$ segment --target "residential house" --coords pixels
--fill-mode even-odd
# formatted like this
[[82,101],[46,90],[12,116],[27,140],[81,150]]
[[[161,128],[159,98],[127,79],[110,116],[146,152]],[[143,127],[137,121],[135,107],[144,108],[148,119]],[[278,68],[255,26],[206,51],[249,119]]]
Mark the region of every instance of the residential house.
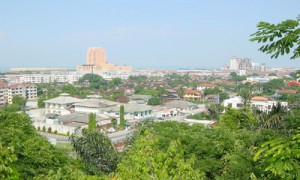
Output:
[[289,82],[288,81],[287,85],[290,86],[294,85],[300,87],[300,83],[294,80]]
[[[250,106],[259,110],[263,112],[269,113],[272,110],[273,106],[277,106],[278,103],[279,102],[269,97],[257,96],[255,96],[251,98],[251,101]],[[243,107],[243,101],[242,97],[238,96],[236,97],[225,100],[224,101],[224,107],[226,107],[230,106],[233,108],[238,108]],[[287,107],[289,103],[285,102],[280,102],[280,103],[283,107]]]
[[62,93],[58,97],[44,101],[46,110],[45,114],[52,114],[63,115],[72,114],[70,113],[74,111],[74,104],[79,102],[83,100],[76,98],[75,98],[66,93]]
[[74,104],[75,110],[75,112],[93,113],[99,113],[102,108],[105,108],[113,106],[117,106],[117,103],[115,102],[104,99],[100,98],[102,99],[85,99],[79,102]]
[[[154,116],[153,115],[153,108],[150,106],[149,106],[142,104],[123,104],[124,108],[124,118],[128,120],[133,119],[142,119],[146,118]],[[115,117],[116,118],[120,117],[120,106],[110,106],[112,107],[102,108],[100,111],[101,114],[108,115],[111,117]]]
[[[257,96],[255,96],[251,98],[251,107],[254,107],[260,110],[261,111],[268,113],[269,112],[272,110],[273,106],[277,106],[278,103],[279,102],[269,97]],[[280,102],[281,106],[286,107],[287,109],[288,103],[286,102]]]
[[198,100],[202,98],[203,96],[201,92],[195,90],[189,89],[185,89],[184,92],[183,99],[186,100]]
[[130,96],[128,96],[129,100],[129,103],[141,104],[145,104],[146,105],[148,101],[152,96],[150,95],[146,95],[134,94]]
[[197,106],[198,105],[184,100],[173,100],[175,101],[168,102],[164,105],[165,107],[172,108],[176,108],[176,110],[182,113],[190,113],[195,110],[200,108]]

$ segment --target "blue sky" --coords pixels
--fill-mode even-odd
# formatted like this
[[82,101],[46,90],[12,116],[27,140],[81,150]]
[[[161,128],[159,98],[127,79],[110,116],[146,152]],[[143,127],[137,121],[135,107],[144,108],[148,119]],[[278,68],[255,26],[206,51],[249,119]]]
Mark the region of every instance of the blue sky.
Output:
[[0,14],[0,67],[67,67],[74,68],[78,65],[85,63],[86,51],[88,47],[102,47],[106,49],[108,62],[120,65],[130,65],[136,68],[158,68],[201,67],[205,68],[218,67],[229,63],[230,57],[235,56],[248,57],[257,62],[264,63],[272,67],[300,67],[299,60],[289,60],[289,56],[281,57],[275,60],[257,50],[259,45],[249,41],[250,35],[256,31],[256,24],[260,21],[265,21],[273,23],[277,23],[287,19],[295,19],[300,12],[300,0],[253,0],[249,1],[233,0],[213,0],[209,1],[193,0],[86,0],[62,0],[58,1],[48,0],[39,1],[35,0],[20,1],[12,0],[6,1],[2,0]]

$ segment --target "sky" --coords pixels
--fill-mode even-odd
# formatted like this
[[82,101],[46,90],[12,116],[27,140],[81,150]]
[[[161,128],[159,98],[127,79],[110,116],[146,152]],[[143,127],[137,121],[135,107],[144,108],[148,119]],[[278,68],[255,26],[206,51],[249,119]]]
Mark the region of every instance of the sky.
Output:
[[106,49],[107,59],[110,63],[121,65],[129,65],[139,69],[144,68],[169,69],[184,68],[219,68],[225,64],[229,64],[231,56],[247,57],[257,63],[265,63],[270,67],[293,67],[300,68],[300,59],[290,61],[289,56],[284,56],[277,59],[271,59],[270,56],[258,51],[259,44],[249,41],[251,34],[255,32],[257,23],[263,21],[274,23],[278,23],[287,19],[295,19],[300,13],[300,0],[251,0],[246,1],[236,0],[115,0],[61,0],[57,1],[49,0],[28,0],[24,1],[16,0],[0,0],[1,4],[0,11],[0,69],[11,67],[63,67],[74,68],[78,65],[86,64],[86,50],[90,47],[102,47]]

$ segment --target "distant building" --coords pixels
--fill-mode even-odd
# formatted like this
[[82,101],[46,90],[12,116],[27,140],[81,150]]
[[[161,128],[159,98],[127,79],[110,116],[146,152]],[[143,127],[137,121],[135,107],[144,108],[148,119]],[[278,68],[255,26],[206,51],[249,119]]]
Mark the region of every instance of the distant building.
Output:
[[8,84],[9,83],[1,82],[0,83],[0,106],[1,106],[5,105],[6,101],[5,102],[6,98],[6,91]]
[[185,89],[184,92],[183,99],[186,100],[197,100],[201,99],[203,95],[202,94],[201,92],[195,90],[189,89]]
[[8,86],[7,86],[5,90],[4,90],[5,92],[4,97],[4,101],[9,104],[13,104],[12,103],[13,96],[14,96],[18,95],[27,99],[27,100],[36,99],[37,97],[37,89],[36,85],[30,84],[12,84]]
[[233,56],[230,60],[230,65],[229,69],[232,70],[238,71],[239,70],[247,70],[262,71],[266,71],[266,68],[265,64],[262,64],[253,62],[248,58],[244,58]]
[[58,71],[68,71],[68,69],[66,68],[11,68],[10,71],[13,72],[43,72]]
[[104,49],[102,48],[96,47],[94,48],[89,48],[87,51],[87,65],[92,65],[99,66],[103,64],[106,64],[106,54]]
[[[278,103],[279,102],[269,97],[257,96],[255,96],[251,98],[251,101],[250,106],[259,110],[263,112],[269,113],[272,109],[275,105],[276,107]],[[230,106],[233,108],[238,108],[243,107],[243,101],[242,97],[239,96],[224,100],[224,107],[226,107]],[[288,103],[286,102],[280,102],[281,106],[286,107],[287,109]]]
[[84,73],[96,73],[96,74],[104,72],[129,72],[133,71],[133,68],[129,66],[117,66],[113,64],[109,63],[107,63],[106,58],[106,54],[104,49],[95,47],[96,48],[89,48],[87,51],[87,58],[86,62],[87,64],[79,66],[76,67],[77,72]]

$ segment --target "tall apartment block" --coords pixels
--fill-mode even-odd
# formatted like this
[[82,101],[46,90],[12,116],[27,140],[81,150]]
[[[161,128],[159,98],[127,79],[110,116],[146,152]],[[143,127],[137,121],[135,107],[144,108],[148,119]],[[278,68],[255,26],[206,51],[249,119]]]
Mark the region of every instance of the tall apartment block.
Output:
[[8,83],[2,82],[0,82],[0,106],[1,106],[5,105],[6,101],[6,95],[5,97],[7,86],[8,88]]
[[230,65],[229,69],[232,70],[250,70],[261,71],[265,71],[266,69],[266,68],[265,64],[256,63],[252,62],[249,58],[233,57],[230,60]]
[[27,99],[28,100],[37,98],[37,89],[36,85],[30,84],[14,84],[10,85],[7,83],[0,83],[0,105],[3,105],[7,103],[9,104],[13,104],[12,103],[13,96],[19,95]]

